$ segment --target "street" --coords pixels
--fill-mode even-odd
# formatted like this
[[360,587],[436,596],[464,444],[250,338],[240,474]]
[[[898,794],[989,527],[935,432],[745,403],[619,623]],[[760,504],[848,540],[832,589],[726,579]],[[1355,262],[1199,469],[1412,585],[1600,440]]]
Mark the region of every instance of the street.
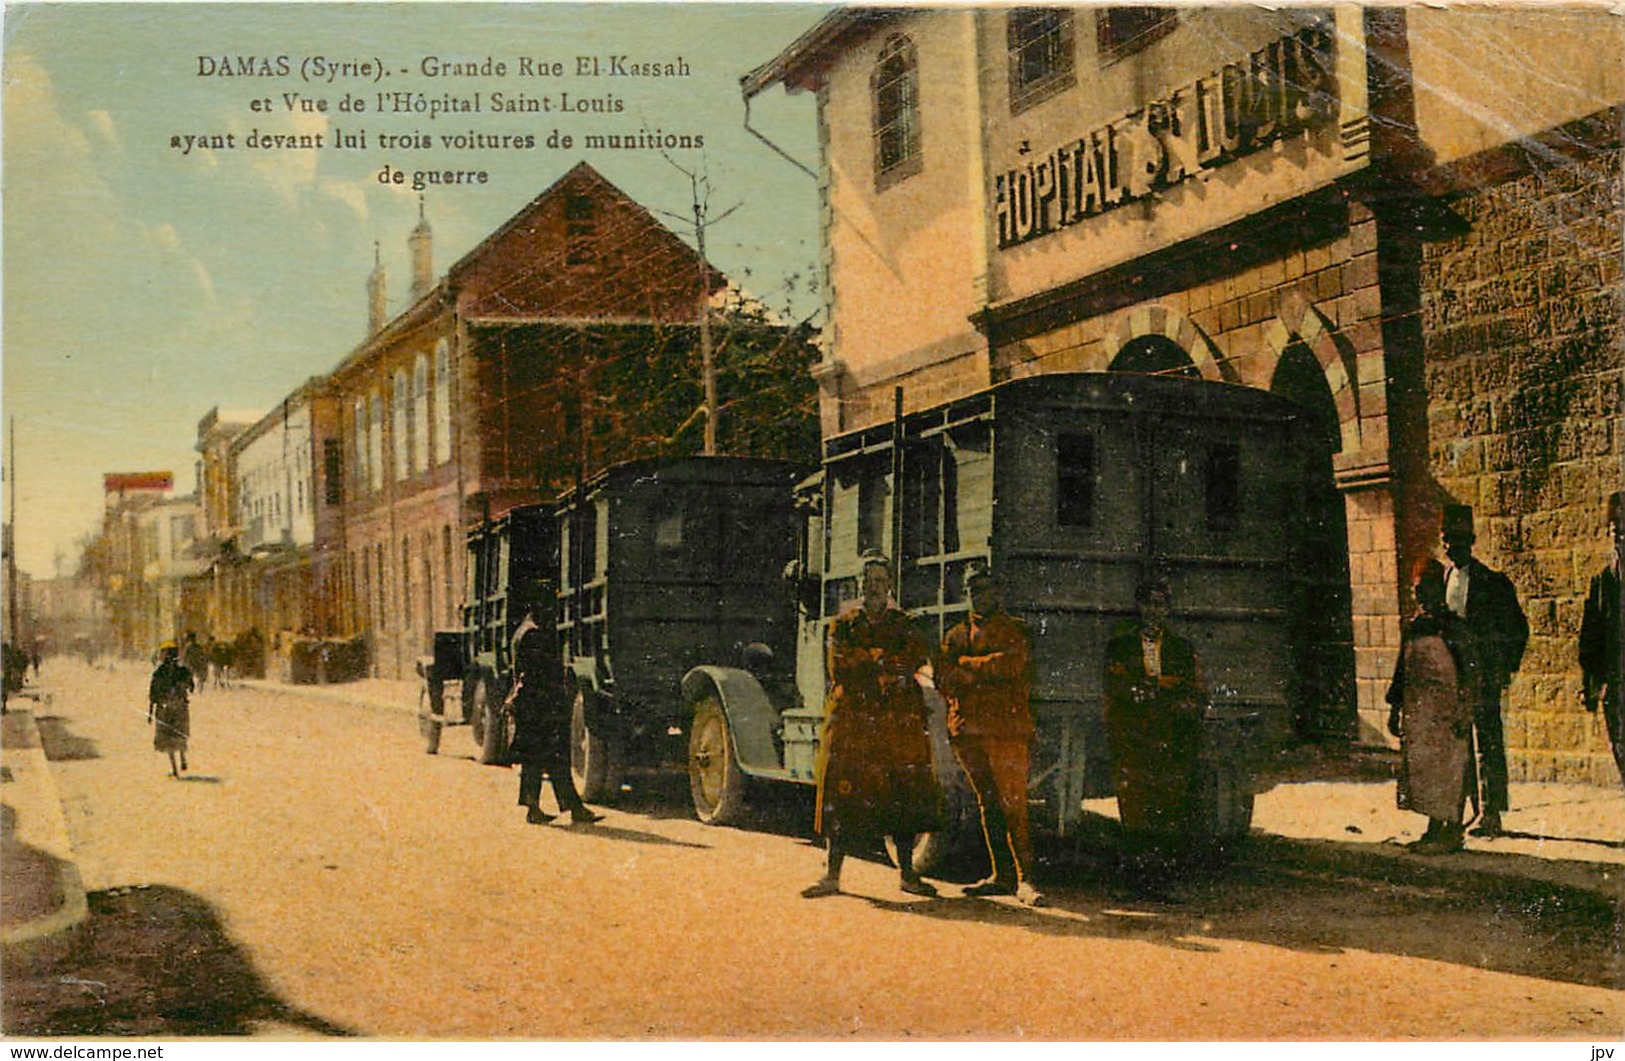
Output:
[[1251,866],[1183,889],[1176,904],[1124,900],[1087,860],[1050,870],[1050,909],[966,898],[949,882],[935,901],[902,895],[893,869],[875,859],[849,862],[841,896],[809,902],[796,894],[823,866],[795,800],[778,801],[754,829],[709,828],[691,819],[680,783],[633,792],[596,827],[526,826],[513,771],[475,765],[466,730],[448,730],[440,755],[425,756],[412,715],[254,689],[208,690],[193,700],[189,775],[174,781],[145,721],[145,672],[132,663],[98,671],[59,656],[47,662],[42,684],[54,694],[39,723],[92,909],[80,943],[62,962],[7,965],[3,1029],[10,1034],[252,1034],[265,1037],[519,1038],[1378,1039],[1618,1039],[1625,1024],[1615,920],[1581,908],[1525,908],[1488,896]]

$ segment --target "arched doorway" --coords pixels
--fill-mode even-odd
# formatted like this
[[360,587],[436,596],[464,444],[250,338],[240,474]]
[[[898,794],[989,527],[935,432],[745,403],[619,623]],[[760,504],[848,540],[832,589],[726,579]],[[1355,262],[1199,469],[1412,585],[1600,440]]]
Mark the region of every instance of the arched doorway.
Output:
[[1296,480],[1307,485],[1287,540],[1293,542],[1291,560],[1293,658],[1297,661],[1293,694],[1296,735],[1305,740],[1347,739],[1354,735],[1357,716],[1351,586],[1345,505],[1334,479],[1333,456],[1341,447],[1340,422],[1335,402],[1322,367],[1305,344],[1294,341],[1282,352],[1269,389],[1303,407],[1308,414],[1294,452],[1282,456],[1301,465]]
[[1109,371],[1201,378],[1201,374],[1187,352],[1172,340],[1160,335],[1145,335],[1131,339],[1123,345],[1109,366]]

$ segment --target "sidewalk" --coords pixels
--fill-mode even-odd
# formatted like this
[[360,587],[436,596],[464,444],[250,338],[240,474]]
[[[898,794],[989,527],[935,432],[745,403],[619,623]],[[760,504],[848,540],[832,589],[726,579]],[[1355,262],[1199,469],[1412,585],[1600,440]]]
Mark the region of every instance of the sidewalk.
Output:
[[50,711],[48,695],[11,696],[0,726],[0,871],[0,943],[12,952],[22,950],[34,956],[69,942],[71,929],[83,921],[88,912],[86,894],[74,856],[59,796],[39,736],[36,714]]
[[[1468,838],[1468,850],[1447,856],[1417,856],[1402,845],[1420,835],[1426,819],[1396,808],[1391,754],[1355,750],[1309,756],[1265,778],[1256,799],[1252,833],[1238,858],[1247,866],[1287,874],[1314,872],[1399,884],[1448,887],[1504,894],[1509,900],[1587,904],[1618,912],[1625,892],[1625,790],[1581,785],[1512,783],[1504,836],[1493,839]],[[37,715],[51,712],[46,699],[14,698],[0,728],[0,798],[5,812],[1,834],[0,940],[7,949],[61,946],[86,915],[86,899],[55,784],[39,737]],[[417,712],[418,682],[368,679],[342,685],[312,686],[248,679],[238,684],[260,690],[413,715]],[[1086,802],[1086,808],[1106,818],[1116,818],[1115,799]]]

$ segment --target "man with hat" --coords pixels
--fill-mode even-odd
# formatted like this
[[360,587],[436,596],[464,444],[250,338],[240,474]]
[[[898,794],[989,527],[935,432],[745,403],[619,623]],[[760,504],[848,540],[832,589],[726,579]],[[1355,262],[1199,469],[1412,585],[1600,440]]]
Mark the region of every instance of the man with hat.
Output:
[[1579,660],[1583,674],[1582,696],[1586,710],[1595,713],[1600,701],[1616,765],[1625,780],[1625,720],[1620,683],[1621,657],[1620,624],[1621,581],[1620,577],[1621,559],[1625,552],[1625,508],[1620,491],[1608,498],[1607,513],[1613,548],[1609,562],[1591,580],[1583,612],[1579,643]]
[[1528,638],[1528,624],[1510,579],[1485,565],[1471,553],[1475,539],[1472,507],[1454,504],[1444,507],[1440,534],[1450,566],[1446,580],[1446,603],[1452,613],[1463,619],[1476,644],[1480,667],[1480,691],[1474,719],[1482,791],[1481,818],[1471,835],[1492,838],[1502,832],[1501,815],[1509,809],[1507,764],[1504,746],[1500,700],[1520,665]]
[[531,587],[531,598],[524,603],[524,616],[510,643],[514,685],[508,703],[514,719],[514,734],[508,750],[509,762],[520,765],[519,805],[526,807],[528,824],[545,824],[555,817],[541,810],[539,804],[544,772],[550,778],[560,813],[570,812],[573,825],[590,825],[603,817],[588,808],[575,788],[570,766],[570,715],[563,677],[563,668],[554,615],[556,589],[549,579],[537,579]]
[[1002,587],[985,565],[971,565],[964,580],[971,608],[965,619],[946,632],[935,668],[935,683],[948,705],[947,723],[951,746],[977,799],[992,876],[965,889],[966,896],[1014,895],[1025,905],[1042,906],[1045,900],[1032,883],[1033,857],[1028,824],[1027,790],[1030,742],[1035,731],[1030,709],[1032,643],[1026,623],[1003,610]]

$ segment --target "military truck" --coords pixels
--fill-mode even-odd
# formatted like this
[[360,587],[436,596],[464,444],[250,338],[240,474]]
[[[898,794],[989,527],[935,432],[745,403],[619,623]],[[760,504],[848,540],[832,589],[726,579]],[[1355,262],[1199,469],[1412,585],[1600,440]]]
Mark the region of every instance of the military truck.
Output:
[[792,486],[812,469],[788,461],[722,456],[647,459],[611,466],[556,502],[520,507],[470,528],[462,629],[436,634],[434,655],[421,658],[420,718],[428,750],[435,752],[443,725],[469,724],[482,763],[502,762],[511,738],[511,721],[502,706],[511,684],[510,640],[541,578],[554,581],[565,678],[572,690],[572,765],[578,791],[593,803],[613,800],[629,773],[685,770],[689,718],[680,692],[680,676],[703,660],[727,659],[755,668],[767,681],[775,664],[789,674],[794,659],[795,609],[780,576],[795,552],[796,518],[792,508]]
[[1085,800],[1114,793],[1101,701],[1104,650],[1115,623],[1134,614],[1136,581],[1152,566],[1167,573],[1174,596],[1173,625],[1196,644],[1213,696],[1205,721],[1203,827],[1214,838],[1246,832],[1251,816],[1250,766],[1287,735],[1292,717],[1289,588],[1294,552],[1291,511],[1305,464],[1290,458],[1302,429],[1300,408],[1261,390],[1191,379],[1110,373],[1069,373],[1014,379],[971,396],[825,440],[821,473],[798,487],[799,534],[794,576],[798,614],[793,682],[717,659],[688,671],[681,682],[689,724],[691,790],[699,818],[716,824],[739,820],[750,780],[813,784],[825,691],[824,634],[832,618],[858,596],[862,554],[875,548],[893,556],[895,595],[931,645],[969,609],[962,580],[968,565],[989,562],[1002,579],[1007,610],[1028,620],[1035,639],[1031,794],[1035,823],[1061,836],[1077,829]]
[[511,735],[511,724],[501,708],[511,682],[510,640],[541,579],[554,576],[558,557],[556,505],[540,504],[518,507],[469,527],[466,536],[467,557],[464,604],[460,607],[461,629],[435,633],[432,655],[416,661],[422,679],[419,708],[420,729],[430,755],[438,750],[443,725],[469,725],[482,764],[501,762]]

